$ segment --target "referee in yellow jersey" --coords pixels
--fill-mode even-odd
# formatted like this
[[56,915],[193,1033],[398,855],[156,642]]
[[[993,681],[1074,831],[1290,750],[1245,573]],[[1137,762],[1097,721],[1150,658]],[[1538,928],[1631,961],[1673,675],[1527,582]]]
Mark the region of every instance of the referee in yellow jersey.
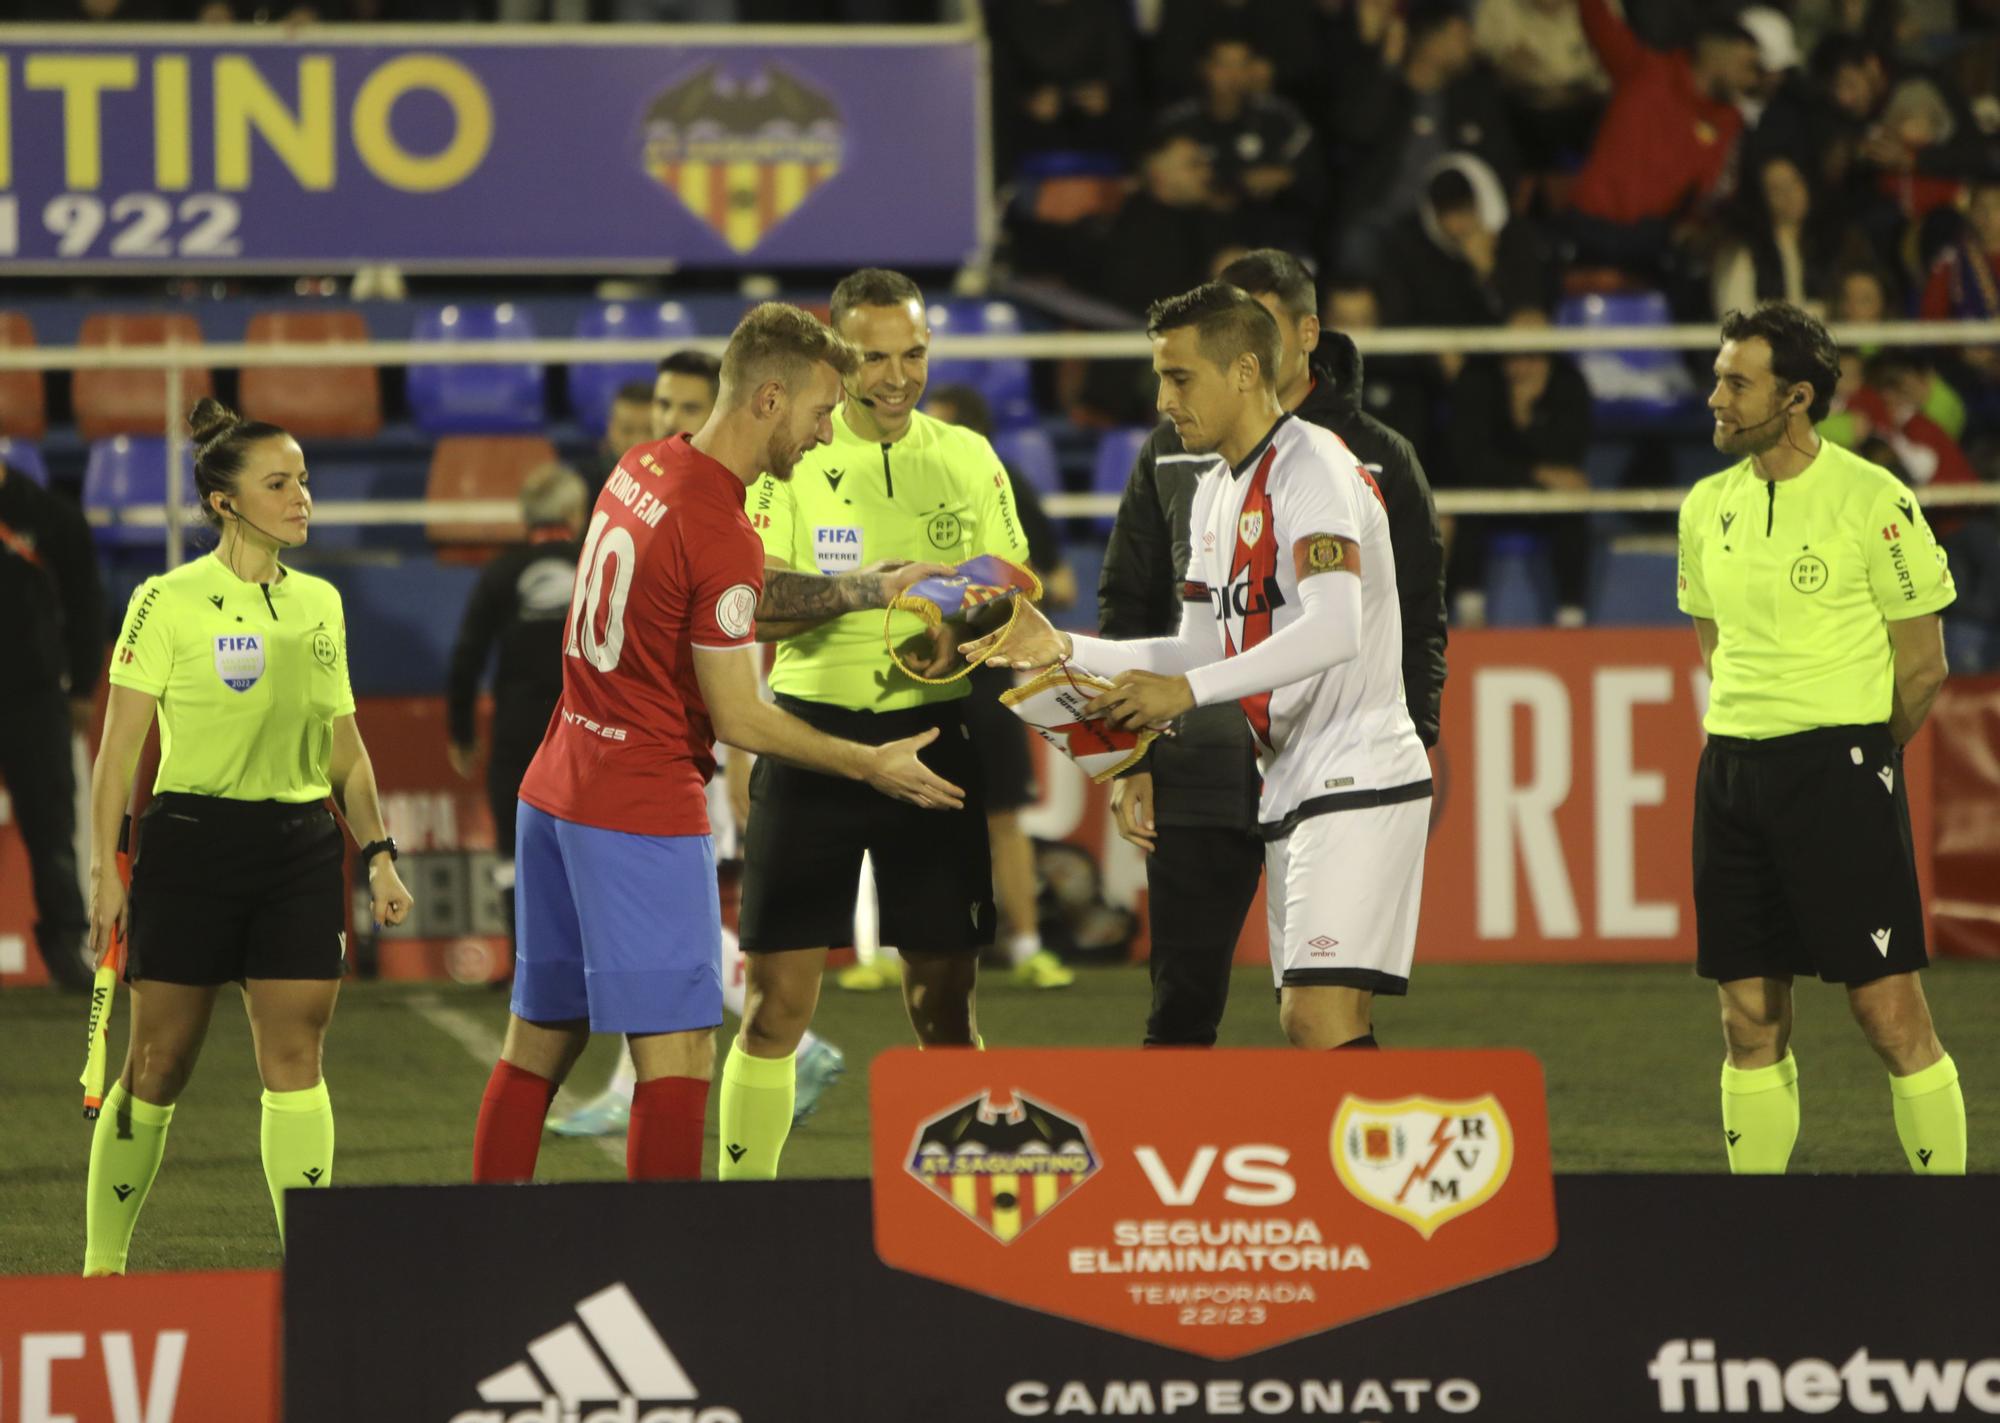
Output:
[[1790,1049],[1794,976],[1808,973],[1845,986],[1857,1024],[1888,1070],[1895,1127],[1913,1172],[1962,1175],[1966,1168],[1966,1121],[1956,1067],[1939,1043],[1917,973],[1928,963],[1900,751],[1921,726],[1947,674],[1939,612],[1956,596],[1945,556],[1908,489],[1892,474],[1817,436],[1838,376],[1838,352],[1825,328],[1797,307],[1772,302],[1725,319],[1710,400],[1716,448],[1739,462],[1693,487],[1679,516],[1679,607],[1693,617],[1711,684],[1696,796],[1693,851],[1699,973],[1718,982],[1727,1056],[1721,1078],[1724,1143],[1733,1173],[1784,1172],[1800,1127],[1799,1067]]
[[[305,543],[312,504],[300,445],[277,425],[243,421],[210,399],[190,415],[202,512],[220,536],[214,552],[146,582],[133,596],[111,657],[109,706],[92,780],[90,907],[92,946],[101,964],[114,925],[125,925],[132,1004],[129,1055],[96,1123],[88,1166],[85,1276],[124,1273],[135,1223],[159,1168],[176,1100],[188,1082],[220,988],[233,981],[243,989],[262,1085],[261,1155],[283,1241],[283,1191],[331,1183],[335,1127],[320,1058],[346,955],[341,829],[324,801],[334,795],[359,840],[377,922],[400,924],[413,902],[394,867],[395,847],[384,831],[375,779],[353,715],[341,599],[330,583],[284,566],[280,555]],[[115,867],[116,844],[141,745],[158,714],[162,757],[151,803],[142,817],[129,897]]]

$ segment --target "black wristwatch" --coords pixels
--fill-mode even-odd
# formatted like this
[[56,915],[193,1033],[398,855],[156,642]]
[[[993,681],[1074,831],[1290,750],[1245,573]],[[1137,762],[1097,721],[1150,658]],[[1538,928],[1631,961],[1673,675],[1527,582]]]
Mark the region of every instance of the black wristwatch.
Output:
[[364,874],[370,870],[372,860],[377,854],[387,851],[393,863],[400,857],[394,838],[385,836],[362,847],[357,858]]

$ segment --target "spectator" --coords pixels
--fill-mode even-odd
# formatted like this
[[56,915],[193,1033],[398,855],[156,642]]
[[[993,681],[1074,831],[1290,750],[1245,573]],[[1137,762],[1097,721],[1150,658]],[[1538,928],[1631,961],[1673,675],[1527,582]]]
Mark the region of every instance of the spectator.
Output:
[[1123,154],[1131,147],[1127,121],[1136,100],[1133,33],[1128,10],[1119,0],[986,0],[986,19],[991,57],[999,174],[1011,175],[1024,155],[1063,150]]
[[1574,0],[1479,0],[1474,13],[1474,47],[1497,74],[1528,169],[1536,171],[1572,167],[1588,149],[1611,84],[1585,33]]
[[[1589,486],[1582,467],[1593,429],[1589,390],[1575,365],[1566,357],[1524,353],[1469,361],[1453,387],[1449,434],[1451,482],[1475,489],[1584,490]],[[1459,623],[1474,627],[1484,625],[1487,555],[1492,536],[1505,530],[1529,530],[1548,538],[1557,595],[1557,626],[1576,627],[1584,625],[1590,550],[1587,516],[1568,514],[1542,517],[1468,516],[1450,521],[1447,584]],[[1551,325],[1546,311],[1525,307],[1512,315],[1506,325],[1523,330],[1546,330]]]
[[[1433,463],[1432,420],[1437,384],[1431,372],[1432,364],[1426,357],[1390,356],[1369,358],[1359,382],[1358,403],[1362,411],[1408,439],[1427,468]],[[1354,336],[1383,328],[1382,303],[1378,286],[1368,278],[1348,273],[1336,274],[1325,286],[1322,328]]]
[[80,510],[69,500],[45,490],[27,476],[0,463],[0,609],[0,662],[8,671],[0,686],[0,769],[27,856],[36,917],[35,944],[53,983],[77,993],[91,985],[91,971],[84,958],[89,925],[77,863],[72,740],[88,731],[97,680],[104,665],[103,596],[89,529]]
[[1504,190],[1510,190],[1520,168],[1508,119],[1496,91],[1474,68],[1471,22],[1453,0],[1418,0],[1405,19],[1390,25],[1371,49],[1357,12],[1357,40],[1348,69],[1337,85],[1334,131],[1349,164],[1343,191],[1343,214],[1355,219],[1340,242],[1342,264],[1372,276],[1382,268],[1387,240],[1397,224],[1417,211],[1435,163],[1453,150],[1477,154],[1498,176]]
[[[1994,319],[2000,316],[2000,180],[1975,183],[1960,232],[1937,257],[1923,295],[1920,312],[1925,319]],[[1971,392],[1975,384],[1984,392],[2000,386],[2000,349],[1989,347],[1960,347],[1953,356],[1953,373]],[[1993,404],[1990,396],[1980,403]]]
[[[1391,324],[1432,327],[1496,325],[1519,306],[1552,307],[1556,294],[1551,259],[1528,221],[1513,219],[1496,174],[1476,156],[1455,153],[1439,161],[1419,211],[1398,228],[1394,248],[1398,258],[1385,275],[1387,317]],[[1456,378],[1464,357],[1448,351],[1438,357],[1446,382]]]
[[589,482],[585,508],[591,506],[623,454],[634,446],[652,440],[652,413],[655,385],[650,382],[635,381],[624,384],[617,391],[609,411],[606,430],[600,442],[598,453],[599,470]]
[[[1865,359],[1855,353],[1843,353],[1841,375],[1832,411],[1819,427],[1822,436],[1857,452],[1871,440],[1880,440],[1894,452],[1896,467],[1912,487],[1975,483],[1978,478],[1949,424],[1963,428],[1963,408],[1922,357],[1908,348],[1884,351]],[[1941,539],[1958,528],[1964,520],[1940,514],[1932,526]]]
[[1301,105],[1314,103],[1324,83],[1327,45],[1310,5],[1252,0],[1162,0],[1152,65],[1155,92],[1164,95],[1187,94],[1200,86],[1202,59],[1214,42],[1225,37],[1245,40],[1271,73],[1263,91],[1281,93]]
[[1200,66],[1201,95],[1173,104],[1161,113],[1157,126],[1164,134],[1185,136],[1200,144],[1210,160],[1216,202],[1237,214],[1237,226],[1245,242],[1257,245],[1307,241],[1324,198],[1323,167],[1311,126],[1288,101],[1260,92],[1264,82],[1258,53],[1247,40],[1224,35],[1209,42]]
[[1844,266],[1835,279],[1833,290],[1833,316],[1835,322],[1844,324],[1873,323],[1901,319],[1904,314],[1891,277],[1879,267],[1862,263]]
[[707,419],[719,394],[720,360],[716,357],[692,349],[673,352],[659,361],[651,399],[650,438],[658,440],[681,434],[693,435]]
[[1584,28],[1615,86],[1594,145],[1572,191],[1572,232],[1580,257],[1660,279],[1678,265],[1672,253],[1675,225],[1717,193],[1743,123],[1735,101],[1752,91],[1760,78],[1755,40],[1737,25],[1712,22],[1701,30],[1691,51],[1660,51],[1647,48],[1611,10],[1606,0],[1579,0]]
[[1833,292],[1833,273],[1841,256],[1839,235],[1814,213],[1814,197],[1805,173],[1791,157],[1773,154],[1755,174],[1754,198],[1744,205],[1750,216],[1743,233],[1726,247],[1713,275],[1714,313],[1719,318],[1732,310],[1750,311],[1762,300],[1784,300],[1821,317]]

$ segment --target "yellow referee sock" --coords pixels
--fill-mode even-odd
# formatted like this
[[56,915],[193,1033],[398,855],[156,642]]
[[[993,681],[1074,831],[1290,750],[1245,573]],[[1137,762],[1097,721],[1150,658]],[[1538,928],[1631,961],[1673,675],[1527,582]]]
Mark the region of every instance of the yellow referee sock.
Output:
[[795,1102],[796,1072],[794,1053],[775,1059],[753,1056],[733,1041],[723,1068],[719,1115],[720,1155],[718,1166],[719,1180],[770,1180],[776,1178],[780,1156],[789,1134]]
[[1967,1131],[1964,1102],[1955,1063],[1948,1054],[1929,1067],[1907,1077],[1890,1076],[1895,1126],[1912,1172],[1927,1175],[1965,1175],[1967,1168]]
[[1789,1049],[1782,1060],[1765,1068],[1741,1070],[1725,1062],[1722,1069],[1722,1112],[1727,1154],[1732,1174],[1784,1174],[1801,1126],[1797,1063]]
[[150,1104],[131,1096],[121,1081],[111,1086],[93,1130],[87,1177],[85,1276],[123,1274],[136,1222],[159,1168],[174,1107]]
[[281,1248],[285,1237],[284,1192],[289,1189],[313,1189],[331,1184],[334,1148],[334,1119],[324,1079],[308,1089],[286,1092],[264,1091],[262,1095],[261,1155],[277,1219]]

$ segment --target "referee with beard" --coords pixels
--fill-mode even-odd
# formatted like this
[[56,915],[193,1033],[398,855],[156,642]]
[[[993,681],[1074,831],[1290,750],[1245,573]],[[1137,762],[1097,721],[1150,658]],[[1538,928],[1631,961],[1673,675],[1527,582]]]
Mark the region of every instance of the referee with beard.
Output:
[[[1177,736],[1156,740],[1142,767],[1113,784],[1112,799],[1120,834],[1147,852],[1153,1002],[1144,1037],[1147,1045],[1213,1046],[1225,1008],[1234,951],[1263,872],[1265,853],[1257,819],[1260,778],[1248,724],[1234,704],[1190,711],[1176,722]],[[1276,391],[1283,408],[1340,436],[1373,478],[1388,514],[1402,620],[1404,692],[1411,718],[1426,749],[1436,744],[1445,667],[1446,621],[1443,547],[1430,487],[1411,443],[1360,408],[1363,365],[1351,339],[1322,330],[1313,276],[1295,256],[1277,249],[1260,249],[1226,266],[1219,279],[1242,288],[1273,314],[1282,336]],[[1190,510],[1199,476],[1216,457],[1186,453],[1171,422],[1162,421],[1136,459],[1107,548],[1099,586],[1101,632],[1110,639],[1172,636],[1180,625],[1180,591],[1188,564]]]

